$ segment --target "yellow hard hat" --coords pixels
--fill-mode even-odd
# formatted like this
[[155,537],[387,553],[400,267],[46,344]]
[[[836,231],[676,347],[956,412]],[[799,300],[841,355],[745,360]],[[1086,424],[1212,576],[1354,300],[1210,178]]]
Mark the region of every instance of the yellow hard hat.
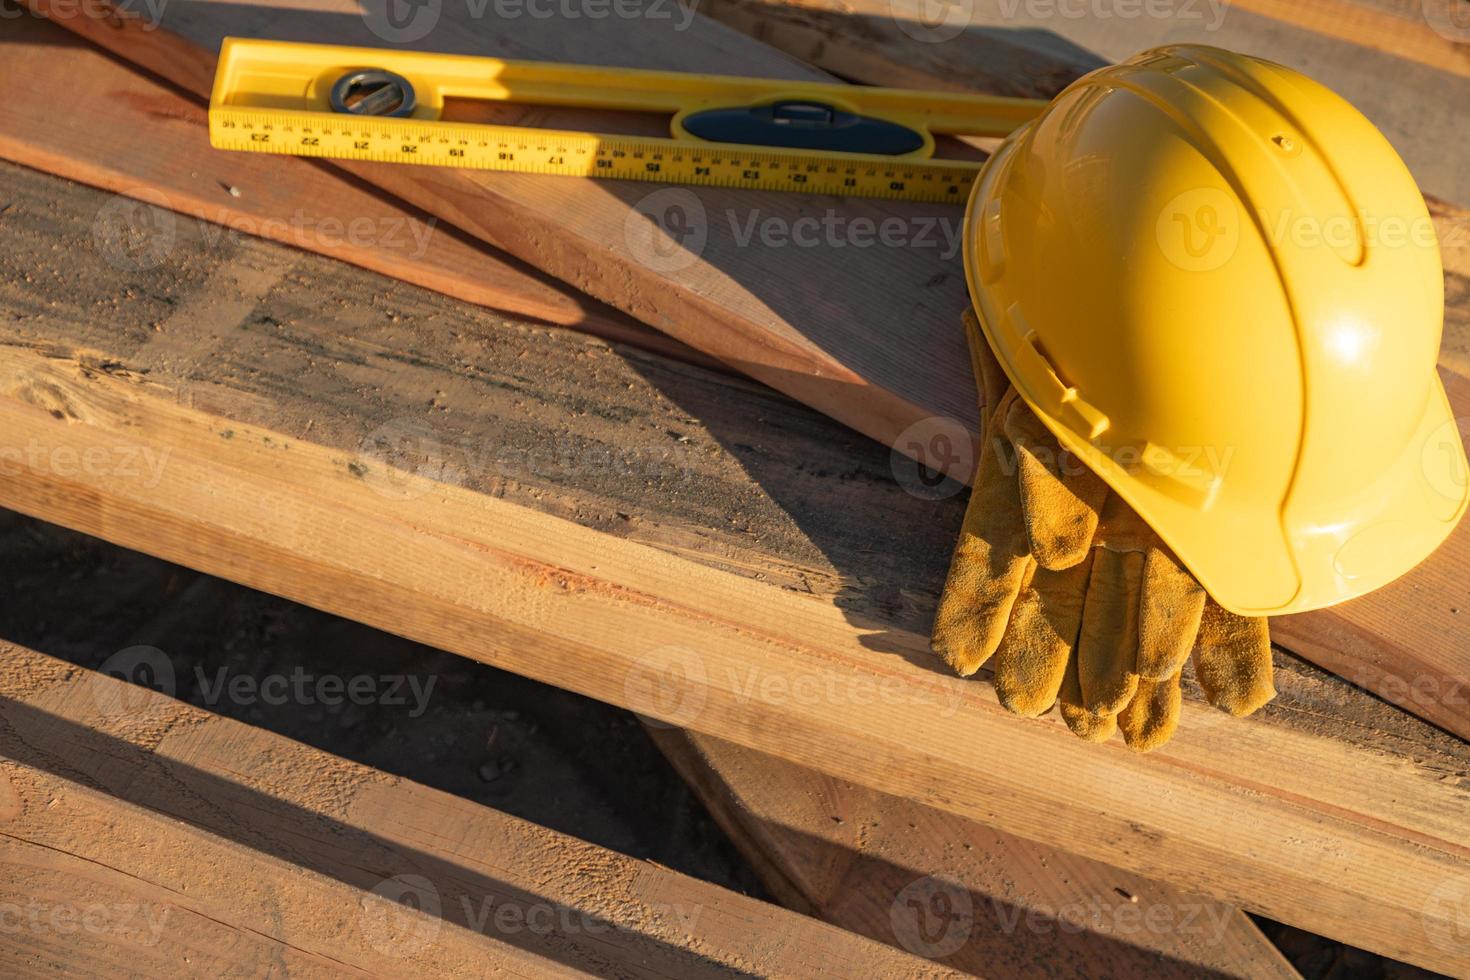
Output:
[[1182,45],[1159,48],[1079,79],[999,148],[975,183],[966,217],[965,262],[972,300],[986,336],[1017,390],[1048,427],[1151,525],[1220,605],[1245,616],[1299,612],[1340,602],[1384,585],[1422,561],[1450,534],[1470,495],[1464,449],[1436,367],[1443,317],[1443,280],[1438,248],[1423,198],[1403,162],[1370,122],[1330,90],[1283,66],[1209,47]]

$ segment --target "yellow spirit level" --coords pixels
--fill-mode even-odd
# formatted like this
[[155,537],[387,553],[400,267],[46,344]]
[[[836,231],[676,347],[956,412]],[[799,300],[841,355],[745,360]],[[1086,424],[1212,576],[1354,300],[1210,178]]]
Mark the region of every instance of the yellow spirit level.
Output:
[[[650,71],[233,38],[223,41],[209,112],[211,144],[220,149],[544,174],[915,200],[964,202],[981,163],[934,158],[935,136],[1002,137],[1040,112],[1046,103],[1039,100],[685,73]],[[672,114],[671,137],[644,137],[442,120],[446,99]]]

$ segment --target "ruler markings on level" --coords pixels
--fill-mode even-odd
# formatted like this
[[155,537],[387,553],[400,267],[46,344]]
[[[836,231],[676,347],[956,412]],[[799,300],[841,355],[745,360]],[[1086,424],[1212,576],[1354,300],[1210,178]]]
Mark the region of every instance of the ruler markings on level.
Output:
[[716,186],[962,202],[977,171],[973,165],[937,160],[854,161],[842,155],[694,144],[670,139],[646,139],[436,121],[354,120],[348,125],[319,113],[217,109],[211,112],[211,141],[217,148],[292,155],[443,166],[510,172],[642,180]]

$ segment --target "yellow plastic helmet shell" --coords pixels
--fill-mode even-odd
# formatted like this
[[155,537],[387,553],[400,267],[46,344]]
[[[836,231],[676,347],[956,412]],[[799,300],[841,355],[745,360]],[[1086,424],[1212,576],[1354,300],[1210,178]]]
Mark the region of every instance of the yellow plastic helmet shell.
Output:
[[1328,606],[1380,587],[1421,562],[1449,535],[1470,496],[1465,452],[1436,367],[1443,317],[1443,280],[1439,251],[1425,203],[1406,167],[1383,136],[1347,102],[1295,70],[1215,48],[1183,44],[1157,49],[1081,78],[1003,144],[979,175],[968,206],[964,245],[971,297],[988,341],[1020,394],[1054,434],[1145,518],[1221,606],[1244,615],[1284,614]]

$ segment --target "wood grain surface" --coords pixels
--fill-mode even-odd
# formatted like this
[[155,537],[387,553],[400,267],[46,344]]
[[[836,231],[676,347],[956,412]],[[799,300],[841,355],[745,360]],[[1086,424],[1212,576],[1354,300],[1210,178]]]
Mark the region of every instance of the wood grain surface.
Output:
[[440,976],[818,977],[838,973],[899,977],[952,975],[942,967],[768,904],[615,853],[152,692],[0,640],[0,903],[8,918],[0,936],[0,966],[9,974],[145,975]]
[[6,433],[0,504],[940,809],[1413,962],[1451,971],[1464,956],[1449,895],[1466,871],[1466,746],[1286,656],[1279,661],[1280,698],[1250,720],[1234,720],[1190,700],[1179,738],[1151,756],[1076,741],[1056,719],[1018,720],[998,707],[988,685],[950,677],[925,649],[929,618],[964,502],[956,490],[906,484],[901,462],[800,406],[740,380],[550,328],[515,327],[434,295],[253,238],[210,252],[183,226],[166,250],[121,251],[92,235],[94,206],[59,207],[56,181],[11,168],[3,185],[12,205],[0,223],[0,432]]
[[1228,906],[1188,895],[1172,887],[789,763],[711,736],[657,725],[650,734],[782,902],[857,933],[890,941],[975,975],[1048,978],[1233,976],[1291,978],[1300,976],[1246,915]]
[[[965,347],[956,317],[967,301],[958,248],[960,205],[876,201],[715,188],[706,189],[337,161],[337,166],[644,322],[888,444],[916,422],[939,413],[973,427],[979,415]],[[559,14],[498,16],[494,5],[451,2],[424,5],[426,19],[412,41],[354,0],[317,0],[269,7],[212,0],[170,0],[160,18],[57,15],[56,22],[197,95],[207,96],[213,80],[212,56],[226,35],[363,45],[646,68],[729,73],[792,79],[828,78],[809,66],[666,0],[623,4],[620,14],[568,24]],[[574,110],[532,107],[494,115],[500,123],[586,129],[586,117]],[[908,363],[917,339],[937,359],[920,375]],[[44,13],[50,0],[27,0]],[[116,9],[101,0],[88,11]]]
[[[253,234],[326,255],[472,303],[637,344],[686,359],[713,360],[446,226],[366,188],[321,163],[285,157],[221,153],[209,147],[205,105],[114,60],[90,44],[43,20],[26,17],[8,26],[0,78],[11,95],[0,111],[0,157],[211,222],[236,234]],[[74,101],[68,113],[56,113],[55,94],[66,89]]]

